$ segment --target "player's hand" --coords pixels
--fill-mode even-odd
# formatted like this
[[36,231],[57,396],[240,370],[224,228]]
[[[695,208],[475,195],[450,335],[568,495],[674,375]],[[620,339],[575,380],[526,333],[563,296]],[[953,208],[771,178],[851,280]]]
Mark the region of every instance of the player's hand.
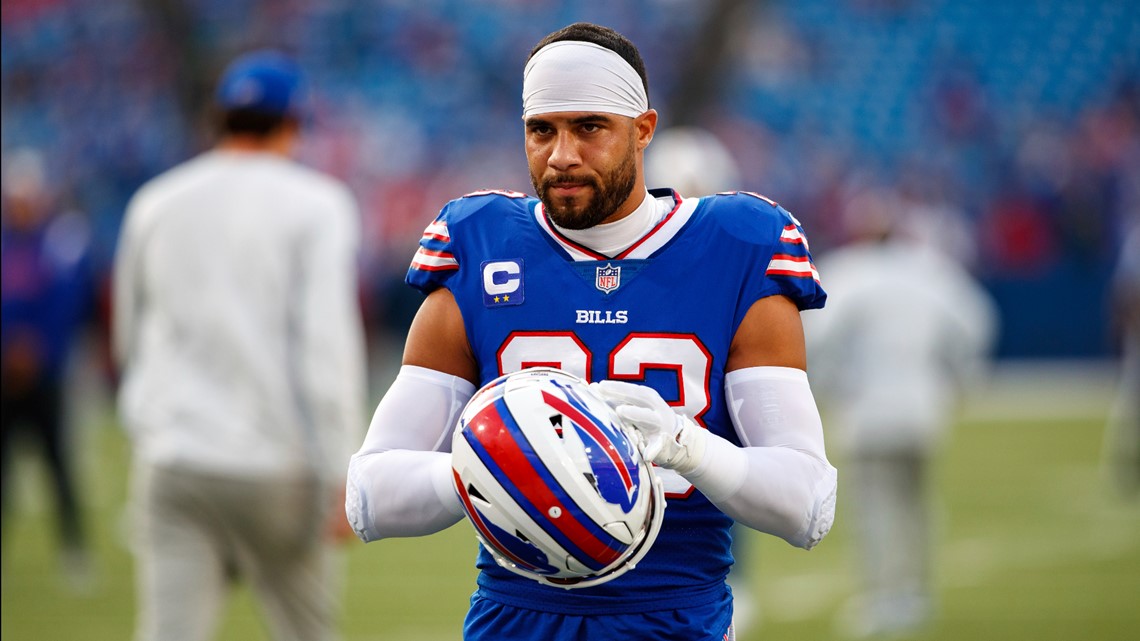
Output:
[[593,383],[590,387],[606,401],[626,424],[636,429],[643,441],[642,453],[645,458],[663,467],[674,470],[683,475],[695,470],[703,458],[708,433],[691,419],[675,412],[654,389],[646,386],[618,381],[605,380],[599,383]]
[[341,485],[334,493],[332,500],[332,505],[325,522],[325,534],[333,543],[341,543],[356,537],[354,530],[348,520],[345,509],[346,493],[345,485]]

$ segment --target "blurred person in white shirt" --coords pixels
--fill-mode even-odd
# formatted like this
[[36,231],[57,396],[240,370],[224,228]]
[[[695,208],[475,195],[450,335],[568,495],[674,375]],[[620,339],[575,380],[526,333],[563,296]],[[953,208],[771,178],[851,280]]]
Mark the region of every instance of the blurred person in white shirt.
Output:
[[1110,287],[1113,329],[1120,348],[1118,392],[1110,412],[1106,433],[1104,454],[1111,481],[1123,496],[1140,496],[1140,218],[1133,223],[1120,249]]
[[844,217],[852,242],[820,257],[818,269],[829,285],[828,314],[805,316],[805,331],[812,368],[818,378],[820,402],[846,463],[844,478],[860,571],[857,595],[839,620],[845,634],[862,637],[913,632],[928,622],[935,608],[930,567],[934,535],[929,482],[930,464],[954,419],[963,390],[982,375],[995,338],[998,320],[993,300],[965,268],[925,238],[907,233],[906,210],[892,191],[869,190],[852,199]]
[[257,50],[233,61],[220,79],[216,95],[221,134],[216,147],[144,184],[128,206],[117,251],[114,278],[114,350],[123,373],[118,405],[133,445],[132,503],[138,574],[138,641],[210,639],[233,580],[248,581],[275,640],[318,641],[337,638],[340,583],[335,543],[351,534],[343,513],[344,470],[363,426],[364,358],[362,317],[358,301],[359,216],[354,198],[342,182],[301,165],[291,158],[305,120],[303,83],[297,64],[279,52]]

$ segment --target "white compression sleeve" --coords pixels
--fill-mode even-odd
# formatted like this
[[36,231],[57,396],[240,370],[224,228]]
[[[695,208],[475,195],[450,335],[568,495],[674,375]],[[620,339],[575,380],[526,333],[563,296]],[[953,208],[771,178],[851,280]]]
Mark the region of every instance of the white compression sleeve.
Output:
[[460,520],[464,514],[452,485],[450,448],[453,429],[466,403],[476,390],[469,381],[433,370],[404,365],[377,407],[362,447],[350,460],[346,493],[346,515],[356,534],[365,542],[390,537],[427,535],[446,528]]
[[709,433],[705,455],[697,469],[685,477],[725,513],[749,527],[778,536],[796,546],[810,549],[827,534],[834,519],[837,472],[826,459],[821,421],[805,371],[783,367],[753,367],[727,373],[725,381],[726,398],[735,428],[744,448]]

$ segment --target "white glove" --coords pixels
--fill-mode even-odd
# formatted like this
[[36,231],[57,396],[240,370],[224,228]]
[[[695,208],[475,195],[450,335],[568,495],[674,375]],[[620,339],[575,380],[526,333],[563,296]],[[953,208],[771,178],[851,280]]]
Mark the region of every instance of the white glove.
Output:
[[654,389],[646,386],[618,381],[605,380],[598,383],[593,383],[589,386],[606,401],[626,424],[636,430],[642,439],[642,455],[648,460],[684,475],[696,470],[704,456],[709,432],[689,418],[675,412]]

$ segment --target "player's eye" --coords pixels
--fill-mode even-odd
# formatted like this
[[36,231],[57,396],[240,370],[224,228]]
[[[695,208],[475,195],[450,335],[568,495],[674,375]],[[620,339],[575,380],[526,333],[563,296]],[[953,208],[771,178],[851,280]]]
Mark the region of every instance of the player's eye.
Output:
[[528,133],[533,136],[550,136],[553,132],[553,128],[546,124],[535,123],[527,126]]

